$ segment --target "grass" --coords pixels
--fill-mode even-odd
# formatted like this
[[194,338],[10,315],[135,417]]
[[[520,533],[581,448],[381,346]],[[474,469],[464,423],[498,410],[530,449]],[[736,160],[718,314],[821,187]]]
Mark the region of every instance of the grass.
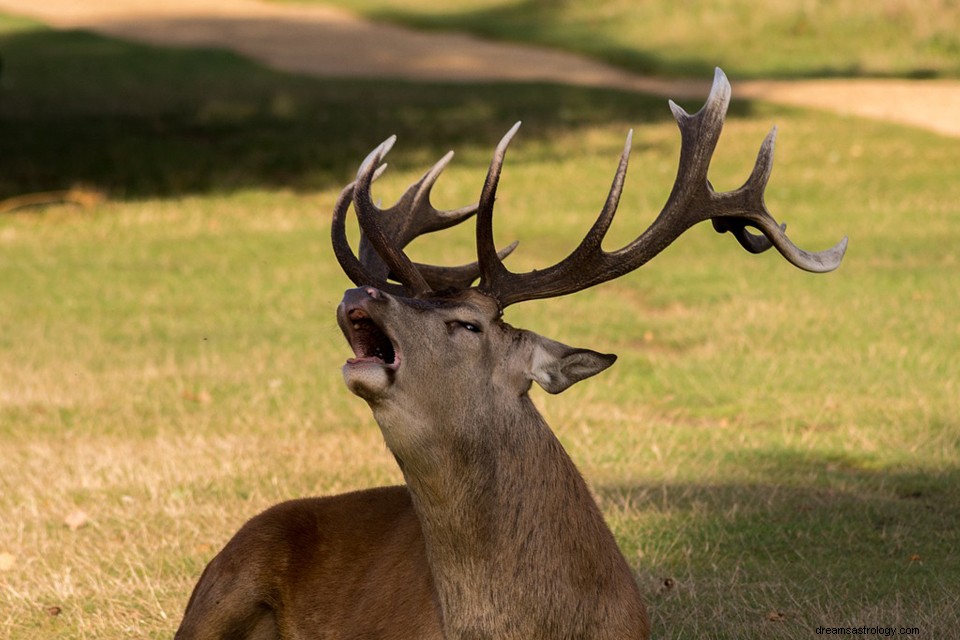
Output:
[[285,0],[333,4],[378,20],[392,21],[418,28],[465,31],[489,38],[533,43],[586,54],[641,73],[674,76],[706,77],[717,64],[736,78],[849,76],[950,77],[960,76],[960,35],[955,27],[960,21],[960,6],[949,0],[888,0],[867,4],[853,0],[776,0],[758,3],[747,0],[700,0],[637,2],[629,0],[572,1],[526,0],[466,0],[455,3],[431,0]]
[[[664,100],[614,92],[543,86],[455,86],[313,80],[276,74],[222,52],[154,49],[77,33],[54,33],[24,21],[1,18],[0,43],[4,59],[0,106],[0,197],[83,184],[111,196],[91,211],[62,206],[0,215],[0,636],[7,638],[170,637],[202,567],[248,517],[280,500],[400,481],[365,405],[344,390],[338,368],[348,353],[332,313],[347,283],[329,250],[328,219],[336,190],[370,148],[394,131],[400,138],[378,191],[388,202],[448,147],[459,153],[434,192],[437,205],[451,207],[476,199],[493,145],[515,119],[526,122],[504,169],[497,238],[521,240],[514,267],[546,265],[574,245],[603,201],[626,128],[637,127],[631,175],[609,246],[627,241],[653,218],[673,179],[679,139]],[[775,121],[780,127],[777,163],[766,200],[799,245],[819,250],[848,233],[852,244],[841,270],[825,277],[799,273],[775,255],[749,256],[730,240],[698,226],[638,273],[576,296],[511,307],[508,320],[565,342],[621,354],[614,369],[557,397],[535,399],[591,483],[651,606],[657,638],[811,638],[817,626],[917,626],[925,637],[951,637],[960,626],[960,466],[960,294],[957,267],[960,145],[954,140],[891,125],[736,102],[716,154],[711,176],[717,188],[734,188],[747,174],[761,138]],[[412,247],[415,258],[453,263],[471,259],[470,229],[460,229]],[[79,510],[87,516],[77,529],[65,523]]]

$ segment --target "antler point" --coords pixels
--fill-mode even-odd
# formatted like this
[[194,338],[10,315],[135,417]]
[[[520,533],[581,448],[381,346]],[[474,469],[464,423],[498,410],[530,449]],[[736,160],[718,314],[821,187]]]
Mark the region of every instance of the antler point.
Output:
[[508,131],[502,138],[497,148],[497,152],[503,152],[516,134],[519,129],[521,125],[521,121],[517,121]]
[[707,99],[706,105],[709,105],[715,102],[720,102],[724,104],[724,112],[726,109],[726,104],[729,103],[732,91],[729,81],[723,71],[718,67],[715,72],[714,81]]
[[690,118],[690,114],[684,109],[671,99],[667,101],[674,116],[678,123],[683,123],[685,120]]
[[[361,163],[357,171],[357,179],[359,180],[366,172],[370,170],[371,165],[379,165],[384,157],[392,148],[397,138],[395,134],[389,137],[370,151]],[[382,167],[378,167],[372,179],[376,179],[381,174],[387,165],[385,163]]]
[[375,150],[378,161],[383,159],[393,147],[397,139],[396,134],[393,134],[383,141]]

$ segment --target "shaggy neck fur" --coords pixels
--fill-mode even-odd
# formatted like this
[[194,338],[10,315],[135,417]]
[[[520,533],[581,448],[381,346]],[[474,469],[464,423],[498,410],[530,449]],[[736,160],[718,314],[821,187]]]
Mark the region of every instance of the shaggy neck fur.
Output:
[[412,419],[432,433],[431,447],[416,446],[403,452],[393,449],[413,496],[414,507],[420,520],[448,637],[459,639],[490,638],[646,638],[647,619],[634,579],[583,479],[526,394],[517,397],[501,396],[488,404],[475,403],[472,416],[433,411],[427,415],[443,416],[444,424],[418,416],[402,416],[374,411],[389,444],[393,430],[408,428]]

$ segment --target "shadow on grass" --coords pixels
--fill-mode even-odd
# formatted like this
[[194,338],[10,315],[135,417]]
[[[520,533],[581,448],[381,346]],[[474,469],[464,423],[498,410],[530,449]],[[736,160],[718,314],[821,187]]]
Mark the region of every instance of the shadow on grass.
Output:
[[[810,637],[817,625],[853,626],[900,625],[919,626],[924,634],[954,633],[960,597],[952,587],[960,578],[960,470],[872,469],[856,456],[827,457],[767,451],[749,453],[732,463],[737,469],[751,469],[762,480],[713,484],[690,483],[600,487],[598,493],[612,521],[623,518],[621,544],[627,558],[637,566],[657,621],[671,626],[669,637],[732,637],[751,626],[779,637]],[[697,620],[686,619],[683,611],[696,612]]]
[[[381,81],[323,80],[273,72],[230,53],[216,50],[161,49],[78,32],[57,32],[39,29],[0,32],[3,68],[0,80],[0,197],[81,185],[107,190],[113,198],[138,198],[259,188],[323,189],[342,185],[368,151],[388,135],[396,133],[402,141],[391,155],[393,163],[425,165],[452,147],[462,154],[481,149],[485,163],[499,137],[518,119],[524,119],[524,140],[601,123],[627,126],[671,118],[664,99],[612,91],[525,84],[450,85]],[[730,114],[743,114],[749,106],[738,102]]]

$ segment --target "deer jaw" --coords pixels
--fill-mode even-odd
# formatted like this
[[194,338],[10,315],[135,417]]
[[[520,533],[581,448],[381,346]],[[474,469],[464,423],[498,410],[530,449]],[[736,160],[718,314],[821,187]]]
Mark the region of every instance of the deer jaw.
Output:
[[371,287],[348,291],[337,310],[337,321],[342,331],[353,349],[355,357],[348,359],[342,370],[346,384],[354,394],[372,401],[384,395],[393,384],[402,358],[401,352],[389,334],[383,329],[383,294]]
[[[422,300],[390,295],[371,286],[347,291],[337,313],[338,323],[358,358],[350,358],[343,367],[344,380],[351,391],[368,402],[392,452],[406,463],[420,467],[434,460],[436,450],[447,445],[444,441],[455,436],[446,425],[464,422],[461,415],[484,411],[484,406],[464,411],[464,401],[478,397],[478,389],[495,383],[491,376],[489,363],[498,359],[491,353],[502,340],[489,340],[501,331],[495,302],[479,294]],[[390,348],[382,350],[396,354],[393,363],[381,362],[368,357],[369,343],[379,344],[389,340]],[[358,324],[350,316],[362,318]]]

